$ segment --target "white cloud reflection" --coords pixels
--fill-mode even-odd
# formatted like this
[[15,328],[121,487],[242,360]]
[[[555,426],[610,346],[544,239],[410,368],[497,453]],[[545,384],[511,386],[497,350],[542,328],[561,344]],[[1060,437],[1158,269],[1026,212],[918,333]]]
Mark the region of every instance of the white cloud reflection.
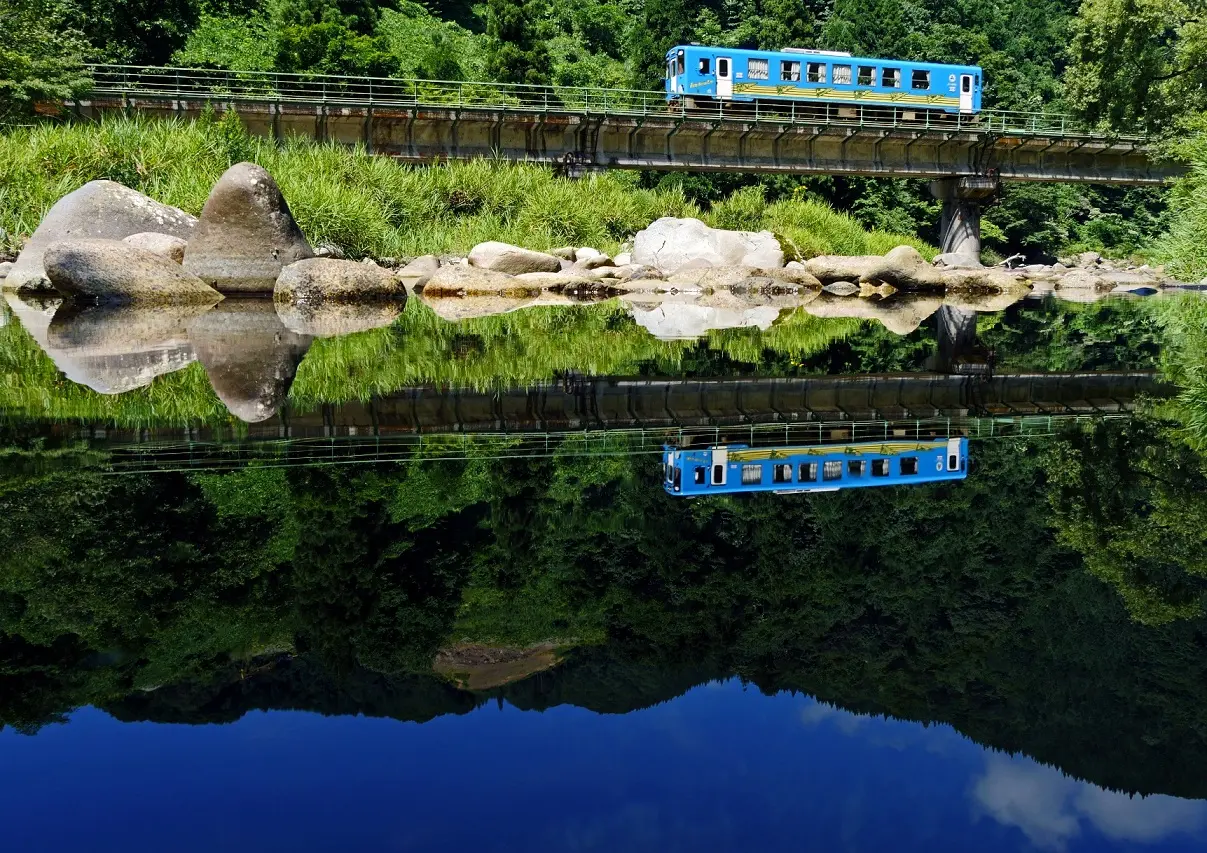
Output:
[[1111,840],[1135,843],[1155,843],[1181,833],[1197,834],[1207,828],[1207,802],[1181,799],[1167,796],[1131,797],[1066,777],[1056,769],[1043,766],[1025,757],[1012,758],[1001,754],[988,754],[984,774],[974,781],[972,795],[979,811],[1002,824],[1018,827],[1035,846],[1049,850],[1062,850],[1089,825]]

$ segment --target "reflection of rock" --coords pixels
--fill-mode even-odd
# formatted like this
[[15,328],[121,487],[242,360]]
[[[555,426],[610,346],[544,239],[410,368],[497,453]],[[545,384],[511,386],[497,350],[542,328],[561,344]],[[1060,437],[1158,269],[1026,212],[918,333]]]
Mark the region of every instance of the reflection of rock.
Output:
[[722,292],[686,301],[667,299],[653,302],[630,300],[630,307],[634,321],[655,337],[663,340],[692,339],[703,337],[710,330],[737,328],[757,328],[764,331],[770,328],[784,308],[800,302],[791,298],[779,299],[748,297]]
[[1018,286],[1013,289],[987,293],[981,292],[951,292],[945,295],[943,301],[945,305],[982,313],[1001,311],[1031,294],[1032,290],[1026,286]]
[[[70,379],[104,394],[119,393],[147,385],[157,376],[183,369],[196,359],[185,328],[190,321],[210,310],[209,304],[145,307],[114,305],[82,305],[66,303],[56,311],[48,329],[46,350]],[[64,363],[72,366],[70,372],[63,368]]]
[[664,217],[657,220],[636,235],[631,255],[634,263],[655,267],[665,273],[672,273],[688,268],[716,267],[721,266],[782,267],[784,263],[784,253],[771,231],[744,232],[713,229],[697,219]]
[[433,668],[436,672],[455,681],[459,687],[472,691],[492,689],[524,679],[536,673],[550,669],[560,663],[561,659],[553,643],[543,643],[525,648],[513,648],[463,644],[440,650],[435,657]]
[[496,241],[490,241],[474,246],[468,256],[469,264],[473,267],[511,275],[538,272],[557,272],[562,268],[560,259],[552,255],[534,251]]
[[317,337],[334,337],[387,326],[401,316],[405,308],[405,303],[401,301],[379,301],[359,303],[276,303],[277,314],[288,329],[296,334]]
[[29,240],[4,284],[5,288],[39,287],[50,288],[43,265],[43,255],[47,247],[62,240],[97,239],[120,239],[142,232],[159,232],[189,240],[197,223],[195,218],[173,207],[161,204],[144,195],[112,181],[93,181],[60,199],[50,210]]
[[882,300],[860,299],[833,296],[823,293],[820,297],[806,306],[804,311],[817,317],[835,318],[875,319],[895,334],[904,335],[915,331],[924,320],[936,312],[943,303],[943,299],[939,297],[919,296],[900,294]]
[[214,186],[204,206],[195,234],[191,239],[184,258],[184,268],[225,293],[271,293],[283,267],[314,255],[297,225],[286,201],[272,176],[259,165],[240,163],[228,169]]
[[415,259],[397,272],[398,277],[402,280],[405,286],[411,289],[425,285],[440,267],[440,260],[435,255],[425,255]]
[[520,297],[531,294],[540,289],[542,285],[526,283],[521,279],[502,273],[470,266],[444,265],[439,268],[428,280],[424,287],[423,293],[430,296],[441,295],[463,295],[494,294],[515,297]]
[[251,424],[271,418],[284,402],[298,366],[310,345],[312,338],[289,331],[277,315],[272,301],[257,299],[227,299],[189,324],[188,333],[199,360],[204,367],[216,394],[236,417]]
[[432,296],[425,291],[419,298],[440,317],[451,322],[507,313],[523,309],[547,306],[556,306],[561,307],[579,304],[584,300],[577,300],[557,293],[545,292],[536,295],[518,296],[492,295],[460,296]]
[[123,241],[95,239],[65,241],[52,244],[44,252],[44,263],[47,275],[56,290],[65,297],[76,301],[113,303],[168,304],[198,303],[211,306],[222,298],[219,293],[166,256],[128,245]]

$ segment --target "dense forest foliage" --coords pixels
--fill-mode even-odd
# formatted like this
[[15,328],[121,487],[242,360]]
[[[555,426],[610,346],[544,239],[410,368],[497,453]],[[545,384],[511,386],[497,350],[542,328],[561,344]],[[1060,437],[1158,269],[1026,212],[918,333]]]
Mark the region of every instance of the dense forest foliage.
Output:
[[[1091,121],[1161,130],[1195,110],[1195,23],[1178,0],[1089,0],[1079,9],[1075,0],[1019,0],[990,4],[945,0],[709,0],[700,4],[673,0],[491,0],[482,4],[453,0],[184,0],[10,0],[3,15],[7,41],[0,49],[0,123],[27,120],[35,101],[59,99],[86,85],[86,61],[181,65],[253,71],[311,72],[634,88],[659,87],[665,49],[685,41],[744,47],[812,46],[867,54],[980,64],[985,68],[985,106],[1011,110],[1074,109]],[[1088,246],[1126,255],[1146,246],[1167,227],[1162,192],[1055,185],[1011,186],[983,222],[988,249],[1040,257]],[[644,186],[678,186],[692,201],[706,206],[744,185],[759,184],[770,201],[806,193],[852,213],[865,227],[913,234],[935,243],[939,210],[923,182],[856,178],[815,178],[647,174]],[[1132,73],[1130,44],[1147,39],[1162,46],[1143,49],[1144,74]]]
[[[806,496],[680,501],[663,494],[656,457],[557,457],[541,460],[404,461],[394,465],[111,476],[93,456],[52,467],[6,465],[0,487],[0,723],[30,732],[89,702],[127,719],[222,722],[258,706],[383,714],[410,720],[467,710],[486,697],[466,695],[432,673],[435,652],[453,642],[521,646],[548,640],[562,645],[567,662],[499,693],[524,708],[567,702],[616,713],[666,699],[707,679],[739,675],[766,691],[799,690],[862,711],[952,723],[983,743],[1031,754],[1105,786],[1203,797],[1201,763],[1207,748],[1205,629],[1201,525],[1207,481],[1201,461],[1186,468],[1174,436],[1158,421],[1111,422],[1064,438],[978,442],[969,480],[952,486],[863,490]],[[1128,611],[1117,590],[1135,590],[1178,611]],[[1086,535],[1082,500],[1121,522]]]

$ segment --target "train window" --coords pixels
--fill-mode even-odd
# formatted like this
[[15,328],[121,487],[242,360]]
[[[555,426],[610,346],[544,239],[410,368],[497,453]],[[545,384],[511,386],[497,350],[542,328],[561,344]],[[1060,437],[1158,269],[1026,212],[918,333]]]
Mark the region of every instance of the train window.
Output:
[[677,54],[677,69],[679,74],[685,74],[685,53],[681,49]]
[[769,79],[769,61],[766,59],[749,59],[747,65],[747,77],[750,79],[756,79],[765,80]]
[[792,483],[792,464],[776,464],[773,468],[773,482],[778,483]]
[[799,466],[798,479],[799,482],[813,482],[817,480],[817,463],[804,463]]
[[871,470],[872,476],[879,477],[884,477],[889,475],[890,471],[890,463],[888,459],[877,459],[872,461]]
[[741,479],[743,485],[761,484],[762,480],[762,464],[746,464],[742,466]]
[[926,90],[930,88],[930,72],[925,70],[914,70],[912,73],[911,84],[913,90]]
[[722,58],[717,60],[717,73],[720,78],[728,78],[729,74],[729,60],[725,58]]
[[667,463],[665,467],[665,479],[668,483],[673,480],[674,466],[672,463]]
[[875,67],[869,66],[858,66],[857,84],[863,86],[875,86]]
[[781,68],[780,79],[783,81],[791,81],[798,82],[800,79],[800,63],[797,61],[781,61]]
[[841,479],[842,475],[842,460],[826,461],[823,466],[823,480],[830,481]]
[[959,459],[958,455],[948,455],[948,463],[947,467],[948,471],[956,471],[959,467]]
[[682,476],[682,468],[676,467],[674,471],[673,486],[674,490],[677,491],[681,490]]
[[970,75],[962,75],[962,91],[965,93],[970,93],[971,91],[972,79]]
[[724,484],[725,476],[725,470],[724,465],[713,465],[712,472],[712,485],[720,485]]
[[696,466],[694,469],[694,483],[703,485],[706,481],[706,466]]
[[827,79],[827,66],[823,63],[809,62],[806,67],[807,75],[807,82],[816,83],[825,83]]
[[919,469],[917,457],[903,457],[900,463],[900,471],[902,475],[917,475]]
[[896,68],[883,68],[881,75],[881,86],[888,88],[898,88],[900,85],[900,69]]
[[832,82],[836,84],[850,84],[852,81],[852,67],[848,65],[836,65],[833,67]]
[[708,75],[710,72],[710,58],[700,58],[698,66],[698,72],[703,75]]
[[854,476],[862,476],[865,471],[865,462],[861,460],[852,460],[848,462],[848,473]]

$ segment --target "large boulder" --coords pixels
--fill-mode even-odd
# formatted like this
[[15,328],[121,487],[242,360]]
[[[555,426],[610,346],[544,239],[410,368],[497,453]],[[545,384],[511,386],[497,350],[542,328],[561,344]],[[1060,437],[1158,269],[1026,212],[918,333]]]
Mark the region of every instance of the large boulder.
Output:
[[879,255],[853,256],[827,255],[810,258],[804,262],[804,269],[824,284],[841,281],[850,282],[862,280],[868,275],[884,267],[885,258]]
[[398,302],[405,303],[407,296],[404,284],[393,272],[376,265],[336,259],[310,258],[293,263],[282,270],[274,287],[274,301],[281,303],[303,303],[315,306],[326,304],[352,304],[368,302]]
[[669,274],[691,267],[741,266],[778,268],[784,266],[784,253],[778,241],[770,231],[744,232],[713,229],[698,220],[664,217],[656,221],[636,235],[631,255],[634,263],[651,266]]
[[496,241],[491,241],[475,245],[468,255],[469,263],[472,267],[512,275],[536,272],[559,272],[562,267],[562,260],[552,255],[534,251]]
[[[525,282],[511,275],[472,266],[448,265],[441,267],[429,278],[422,291],[427,296],[441,296],[491,294],[521,296],[540,289],[540,285]],[[558,272],[556,268],[547,272]]]
[[178,264],[182,264],[188,241],[172,235],[150,232],[142,232],[125,238],[121,241],[135,248],[141,249],[165,256]]
[[406,287],[413,289],[425,285],[431,277],[441,266],[439,258],[434,255],[424,255],[413,260],[400,269],[397,274]]
[[691,286],[706,289],[721,289],[738,287],[751,289],[782,288],[821,288],[821,282],[814,276],[803,269],[739,267],[696,268],[673,273],[666,281],[674,287]]
[[234,416],[248,423],[257,423],[272,417],[286,400],[298,366],[311,344],[311,338],[288,330],[275,311],[273,302],[266,299],[226,299],[188,325],[188,334],[198,359],[205,369],[214,391]]
[[81,302],[100,302],[118,304],[180,304],[191,303],[214,304],[223,297],[200,279],[188,273],[168,257],[129,245],[119,240],[92,239],[64,241],[52,244],[46,249],[43,258],[47,276],[54,288],[66,298]]
[[313,252],[297,224],[276,182],[264,168],[250,163],[240,163],[228,169],[214,186],[205,204],[194,236],[190,239],[183,263],[185,269],[225,293],[242,294],[267,294],[272,292],[282,268],[300,260],[313,257]]
[[43,263],[45,251],[50,245],[67,240],[100,239],[121,240],[129,236],[145,232],[162,233],[185,240],[191,239],[198,222],[196,218],[174,207],[162,204],[138,192],[112,181],[93,181],[59,199],[52,207],[28,241],[3,284],[6,289],[32,288],[50,290],[51,286]]

